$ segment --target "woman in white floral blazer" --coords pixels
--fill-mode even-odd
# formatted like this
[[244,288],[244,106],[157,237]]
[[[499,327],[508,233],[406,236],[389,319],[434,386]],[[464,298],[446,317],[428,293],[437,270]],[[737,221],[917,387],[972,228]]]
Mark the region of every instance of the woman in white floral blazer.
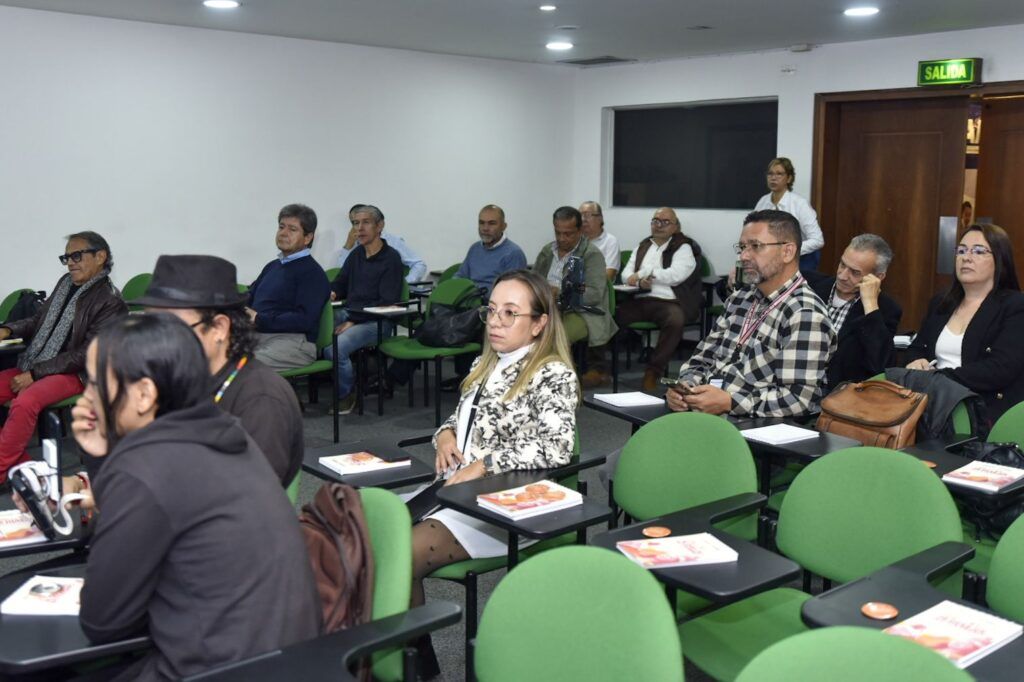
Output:
[[[456,411],[435,433],[436,465],[438,473],[455,470],[448,480],[448,485],[510,470],[549,468],[569,463],[575,440],[575,412],[579,398],[579,385],[570,356],[567,340],[550,287],[541,275],[521,270],[506,273],[496,280],[488,307],[480,310],[485,322],[485,339],[483,352],[462,384],[462,394]],[[506,553],[507,534],[500,529],[452,510],[442,510],[413,527],[414,573],[412,605],[423,604],[422,578],[442,566],[470,558],[500,556]]]

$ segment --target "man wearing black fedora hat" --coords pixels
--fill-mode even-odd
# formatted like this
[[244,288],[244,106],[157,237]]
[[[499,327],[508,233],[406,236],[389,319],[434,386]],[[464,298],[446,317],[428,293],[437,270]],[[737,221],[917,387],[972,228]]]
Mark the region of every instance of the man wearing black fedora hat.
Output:
[[284,486],[288,486],[300,469],[304,448],[302,419],[298,402],[293,390],[283,378],[252,356],[256,340],[255,330],[245,310],[247,295],[237,292],[235,265],[219,257],[198,255],[164,256],[158,258],[152,280],[143,297],[135,301],[150,311],[168,312],[180,318],[193,328],[203,347],[211,372],[210,394],[215,403],[237,418],[265,455]]

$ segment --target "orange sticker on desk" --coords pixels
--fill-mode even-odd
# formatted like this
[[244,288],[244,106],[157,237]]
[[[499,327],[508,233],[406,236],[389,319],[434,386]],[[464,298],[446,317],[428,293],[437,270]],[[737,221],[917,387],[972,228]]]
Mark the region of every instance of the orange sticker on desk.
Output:
[[937,467],[937,465],[935,462],[927,460],[920,460],[923,464],[929,468],[933,469]]
[[643,529],[642,532],[644,536],[655,538],[667,537],[671,534],[671,530],[669,528],[661,526],[651,526]]
[[899,613],[898,609],[891,604],[880,602],[868,602],[861,606],[861,613],[869,618],[876,620],[888,620],[896,618]]

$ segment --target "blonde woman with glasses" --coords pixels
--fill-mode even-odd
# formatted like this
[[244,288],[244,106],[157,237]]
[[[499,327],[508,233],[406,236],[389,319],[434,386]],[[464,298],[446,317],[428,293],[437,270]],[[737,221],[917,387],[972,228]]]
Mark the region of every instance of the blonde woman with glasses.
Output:
[[[569,463],[575,439],[575,412],[579,398],[579,386],[551,289],[543,277],[523,269],[503,274],[496,280],[488,306],[480,309],[485,324],[483,352],[462,384],[462,392],[457,409],[435,434],[436,468],[439,474],[449,472],[447,484],[454,484],[505,471],[556,467]],[[442,510],[413,527],[414,577],[412,604],[423,604],[422,578],[442,566],[466,559],[502,556],[507,552],[506,532],[452,510]]]

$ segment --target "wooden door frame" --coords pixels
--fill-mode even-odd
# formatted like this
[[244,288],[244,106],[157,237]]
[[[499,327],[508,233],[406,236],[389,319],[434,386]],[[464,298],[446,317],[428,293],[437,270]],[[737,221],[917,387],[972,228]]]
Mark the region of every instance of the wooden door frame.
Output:
[[835,116],[827,116],[838,110],[840,103],[855,101],[883,101],[895,99],[922,99],[929,98],[1020,94],[1024,93],[1024,81],[1002,81],[964,87],[935,87],[896,88],[888,90],[854,90],[843,92],[814,92],[814,125],[811,164],[811,206],[820,207],[827,173],[835,173],[837,168],[825,168],[825,146],[838,140],[839,124]]

